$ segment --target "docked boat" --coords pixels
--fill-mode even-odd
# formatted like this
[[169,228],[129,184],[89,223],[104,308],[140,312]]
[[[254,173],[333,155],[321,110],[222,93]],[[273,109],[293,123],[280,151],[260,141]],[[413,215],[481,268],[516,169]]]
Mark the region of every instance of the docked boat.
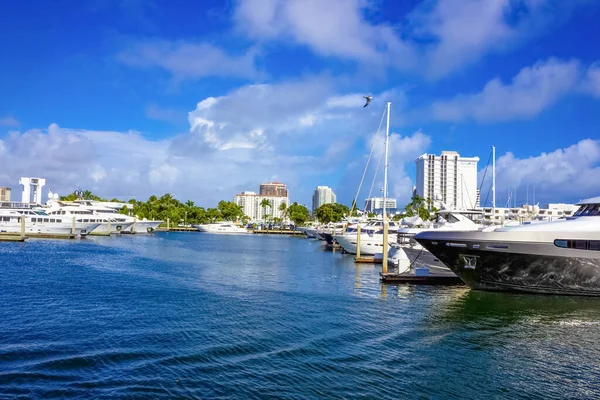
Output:
[[49,209],[45,211],[48,215],[55,216],[75,217],[77,222],[92,224],[96,224],[96,228],[88,231],[88,235],[101,235],[118,234],[123,230],[133,225],[133,221],[126,220],[134,218],[120,214],[115,210],[93,206],[89,206],[84,203],[78,201],[72,202],[64,202],[56,201],[49,204]]
[[247,229],[230,222],[222,222],[220,223],[193,225],[193,227],[197,228],[201,232],[217,234],[246,234],[250,232]]
[[[373,221],[361,227],[360,240],[360,251],[361,255],[373,255],[383,252],[383,221]],[[357,228],[353,227],[340,234],[332,236],[336,242],[342,246],[346,252],[353,254],[357,254]],[[401,226],[400,223],[395,221],[390,221],[389,224],[388,230],[391,240]],[[393,243],[392,239],[388,244],[388,250]]]
[[[24,230],[25,235],[38,236],[45,235],[54,236],[77,235],[84,234],[89,230],[94,230],[99,224],[95,224],[76,222],[74,224],[72,218],[60,217],[44,214],[43,212],[31,210],[24,210],[16,211],[14,210],[0,209],[0,233],[14,234],[18,234]],[[24,218],[24,228],[22,225],[22,218]]]
[[475,289],[555,294],[600,296],[600,196],[577,203],[580,207],[573,217],[562,220],[499,228],[492,231],[426,231],[416,235],[415,239],[454,272],[468,285]]

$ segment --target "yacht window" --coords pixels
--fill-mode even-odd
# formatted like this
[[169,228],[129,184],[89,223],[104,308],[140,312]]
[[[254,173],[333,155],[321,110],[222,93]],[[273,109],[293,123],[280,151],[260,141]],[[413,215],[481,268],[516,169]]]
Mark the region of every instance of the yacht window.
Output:
[[597,251],[600,250],[600,241],[589,241],[589,245],[588,248],[589,250],[593,250]]
[[53,223],[57,221],[54,219],[50,219],[50,221],[48,222]]
[[10,217],[2,217],[2,221],[6,221],[6,222],[10,221]]
[[583,249],[583,250],[587,249],[587,242],[585,241],[580,240],[576,240],[575,242],[574,240],[574,245],[573,247],[577,249]]
[[89,222],[89,219],[83,219],[83,222]]
[[555,240],[554,243],[555,246],[563,248],[567,248],[570,246],[568,246],[569,244],[567,240]]
[[43,221],[44,222],[46,223],[50,220],[48,218],[44,218]]
[[36,218],[31,218],[31,222],[35,223],[36,222]]

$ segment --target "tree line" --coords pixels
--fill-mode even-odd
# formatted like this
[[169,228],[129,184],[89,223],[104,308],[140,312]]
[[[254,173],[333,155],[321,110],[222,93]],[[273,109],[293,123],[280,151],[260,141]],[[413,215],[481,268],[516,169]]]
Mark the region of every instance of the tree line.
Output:
[[[251,219],[243,213],[243,209],[234,202],[222,200],[218,204],[216,208],[207,208],[196,206],[193,201],[189,200],[183,203],[178,200],[168,193],[158,197],[152,194],[146,202],[133,199],[126,201],[116,199],[108,200],[95,195],[90,190],[82,191],[82,197],[87,200],[129,203],[134,207],[131,212],[125,205],[119,212],[125,214],[132,213],[141,219],[170,221],[175,222],[182,222],[188,224],[199,224],[214,223],[220,221],[240,222],[246,224]],[[305,224],[310,218],[310,211],[304,206],[295,202],[289,205],[282,203],[279,208],[282,212],[283,218],[272,218],[272,222],[282,222],[286,217],[297,226]],[[77,194],[72,193],[66,196],[60,196],[62,201],[73,201],[79,198]],[[265,210],[273,205],[265,198],[260,206]]]

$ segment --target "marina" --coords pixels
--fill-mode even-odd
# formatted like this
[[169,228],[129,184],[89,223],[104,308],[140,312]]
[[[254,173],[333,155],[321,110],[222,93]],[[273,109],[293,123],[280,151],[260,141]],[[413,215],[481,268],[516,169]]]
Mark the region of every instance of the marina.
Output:
[[[355,264],[352,255],[328,252],[322,242],[275,235],[221,235],[156,232],[152,235],[99,236],[70,241],[32,239],[26,243],[0,243],[4,278],[0,282],[1,321],[0,350],[0,385],[3,395],[38,397],[266,397],[284,394],[289,398],[374,396],[399,398],[460,396],[469,398],[537,396],[541,387],[549,397],[598,397],[600,392],[592,383],[598,373],[596,365],[600,299],[506,294],[474,291],[465,286],[381,284],[380,267]],[[554,377],[567,373],[582,384],[566,386]],[[391,379],[395,382],[393,395],[389,391]]]

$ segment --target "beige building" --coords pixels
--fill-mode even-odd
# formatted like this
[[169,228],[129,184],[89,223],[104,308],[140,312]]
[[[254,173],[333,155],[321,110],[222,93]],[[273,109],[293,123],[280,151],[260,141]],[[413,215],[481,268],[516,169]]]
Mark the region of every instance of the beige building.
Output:
[[0,202],[10,202],[11,200],[11,188],[7,187],[0,187]]

